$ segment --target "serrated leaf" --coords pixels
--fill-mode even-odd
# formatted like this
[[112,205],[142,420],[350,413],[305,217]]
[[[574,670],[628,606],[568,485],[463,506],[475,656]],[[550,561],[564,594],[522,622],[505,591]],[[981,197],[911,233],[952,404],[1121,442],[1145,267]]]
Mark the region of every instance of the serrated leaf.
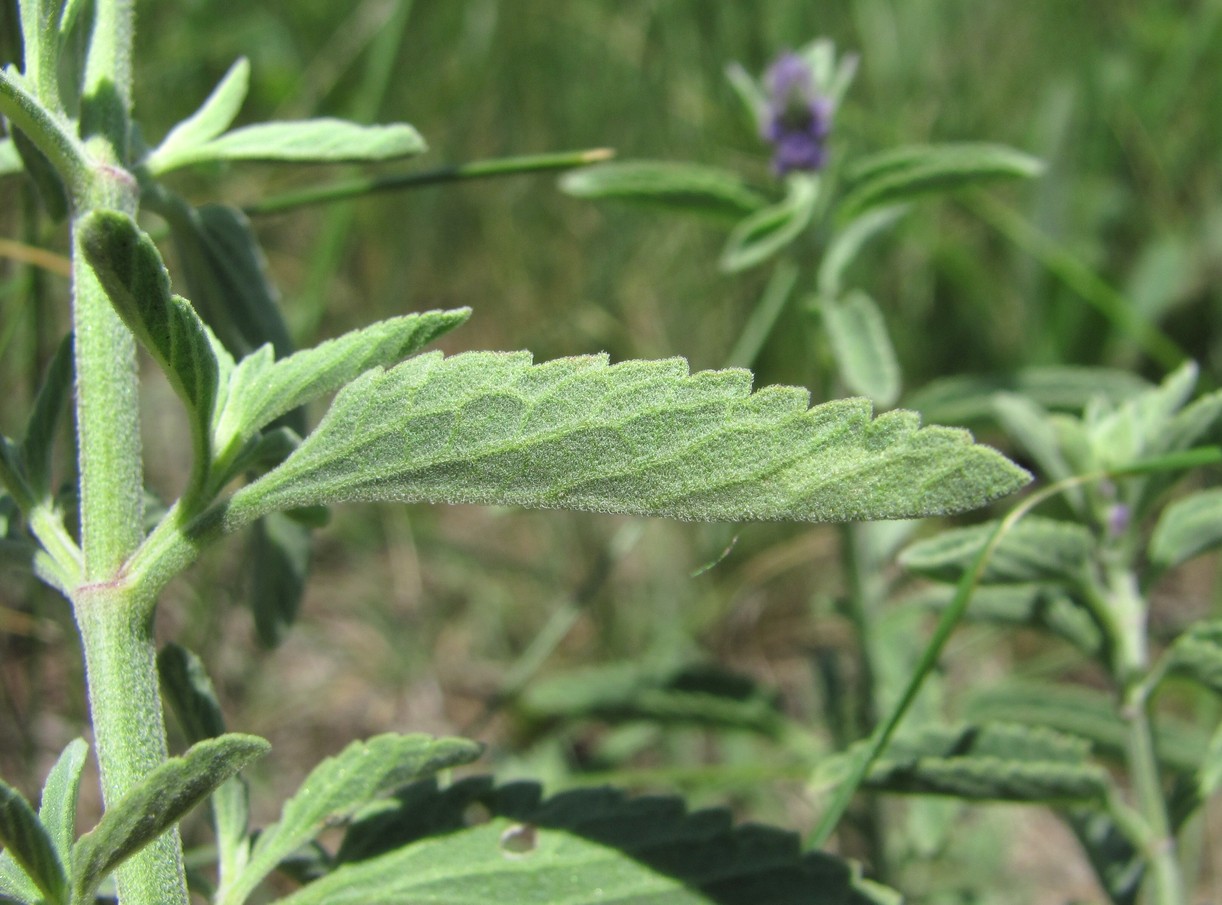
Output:
[[764,207],[769,200],[747,186],[734,171],[685,163],[640,160],[620,162],[576,169],[562,176],[559,183],[562,190],[575,197],[626,201],[736,221]]
[[39,818],[49,837],[67,874],[71,872],[71,859],[76,830],[76,815],[81,775],[88,751],[88,744],[79,737],[68,744],[52,768],[44,784],[40,805]]
[[218,137],[232,124],[246,96],[249,87],[250,65],[248,60],[243,57],[236,60],[202,105],[195,113],[172,128],[158,147],[145,162],[150,172],[159,173],[172,168],[163,165],[163,161],[170,160]]
[[27,425],[25,438],[22,444],[21,454],[31,491],[40,499],[46,499],[51,493],[51,462],[54,443],[63,414],[72,396],[74,380],[73,337],[69,333],[59,345],[37,394]]
[[[971,694],[964,710],[969,719],[982,722],[1007,722],[1037,725],[1087,739],[1093,743],[1096,753],[1119,759],[1124,759],[1129,736],[1128,726],[1118,713],[1113,695],[1096,690],[1048,683],[1012,681]],[[1197,725],[1167,716],[1158,716],[1154,726],[1155,747],[1160,763],[1170,770],[1190,774],[1196,771],[1208,744],[1208,736]]]
[[321,762],[307,777],[296,794],[285,803],[280,820],[265,829],[259,836],[245,868],[230,887],[217,896],[218,905],[237,905],[245,900],[279,862],[319,833],[329,821],[349,817],[373,798],[445,768],[470,762],[480,755],[481,748],[477,743],[457,738],[437,739],[424,735],[384,734],[362,742],[354,742],[337,755]]
[[1222,544],[1222,489],[1212,489],[1197,492],[1166,507],[1161,514],[1150,540],[1148,554],[1153,566],[1162,571],[1183,563]]
[[158,363],[187,408],[196,447],[197,467],[205,470],[211,458],[211,424],[219,390],[219,364],[208,331],[188,301],[170,293],[169,275],[153,242],[126,214],[110,211],[96,211],[88,215],[79,228],[84,253],[120,317]]
[[[1028,516],[1020,521],[1003,536],[981,578],[982,584],[998,583],[1075,582],[1082,578],[1094,549],[1094,540],[1089,530],[1080,524],[1035,516]],[[899,560],[905,568],[944,581],[957,581],[971,564],[994,530],[996,521],[985,524],[946,530],[931,538],[914,543],[901,553]]]
[[891,412],[873,419],[867,399],[839,400],[808,409],[807,392],[786,386],[751,392],[751,374],[743,369],[689,374],[685,360],[629,361],[610,367],[606,356],[567,358],[532,367],[530,353],[469,353],[444,359],[439,353],[417,356],[388,371],[371,371],[341,391],[321,424],[281,466],[234,494],[222,518],[230,530],[270,511],[351,500],[388,500],[502,504],[641,514],[705,520],[788,519],[816,521],[915,517],[966,510],[1023,486],[1029,476],[992,449],[972,444],[967,432],[935,427],[922,428],[913,412]]
[[[700,903],[704,905],[817,905],[835,903],[858,905],[882,901],[883,890],[871,892],[846,861],[818,852],[803,852],[794,834],[758,825],[734,826],[728,809],[689,811],[680,799],[657,797],[630,798],[613,788],[574,790],[541,801],[539,786],[522,782],[495,788],[489,779],[481,777],[461,781],[444,790],[422,782],[397,794],[394,809],[383,809],[354,824],[340,849],[338,869],[284,899],[286,905],[447,901],[456,905],[502,901],[525,905],[627,902]],[[482,811],[491,819],[472,827],[472,814]]]
[[1038,159],[1005,146],[986,144],[963,143],[938,145],[899,147],[864,158],[848,172],[846,194],[840,206],[840,215],[848,220],[872,208],[935,192],[946,192],[983,182],[1014,178],[1031,178],[1042,173],[1043,165]]
[[842,299],[822,300],[818,310],[825,326],[841,380],[850,392],[867,396],[882,407],[890,407],[898,397],[900,390],[900,371],[883,315],[872,298],[862,291],[852,290]]
[[907,397],[905,405],[920,412],[927,418],[938,423],[967,424],[992,417],[995,397],[999,392],[1024,397],[1043,409],[1080,411],[1091,399],[1100,397],[1116,403],[1150,389],[1150,384],[1139,376],[1121,369],[1067,366],[1029,367],[1004,375],[970,375],[942,378],[930,382]]
[[218,786],[254,759],[266,753],[271,746],[261,738],[235,733],[197,743],[182,756],[170,758],[154,770],[118,802],[109,807],[96,827],[77,841],[73,850],[73,897],[79,901],[88,900],[100,882],[120,864],[170,828]]
[[310,558],[310,529],[283,513],[270,513],[252,526],[251,551],[251,602],[258,639],[265,647],[274,648],[280,643],[295,620],[305,586]]
[[729,236],[721,255],[720,266],[723,271],[733,273],[748,269],[761,263],[776,254],[800,235],[811,222],[819,196],[820,178],[804,173],[791,173],[786,180],[787,196],[776,204],[757,211],[738,223]]
[[232,161],[292,162],[309,164],[389,161],[423,153],[427,149],[424,140],[414,128],[407,124],[363,125],[333,118],[320,118],[310,120],[261,123],[235,129],[205,143],[182,147],[171,153],[159,154],[152,172],[159,175],[170,170],[206,162]]
[[20,869],[31,886],[23,887],[21,875],[8,870],[4,872],[18,895],[36,898],[39,891],[52,903],[66,903],[68,891],[67,876],[50,835],[30,806],[17,790],[0,781],[0,844]]
[[241,360],[232,373],[226,403],[216,426],[217,453],[223,455],[248,439],[257,431],[282,415],[324,394],[337,389],[371,368],[393,364],[412,354],[437,337],[464,322],[470,316],[469,308],[447,311],[432,311],[384,320],[274,361],[272,348],[266,344]]
[[951,728],[931,728],[914,735],[896,738],[872,767],[866,782],[869,788],[889,792],[948,795],[964,799],[1062,803],[1099,800],[1105,796],[1109,785],[1107,771],[1086,761],[1090,743],[1082,739],[1045,729],[1018,725],[986,724]]
[[566,671],[532,683],[515,705],[529,718],[537,720],[570,719],[599,719],[608,721],[647,720],[662,724],[699,725],[751,731],[776,738],[786,725],[775,698],[749,680],[709,665],[662,669],[640,663],[615,664]]
[[1170,671],[1186,676],[1218,694],[1222,694],[1222,621],[1215,620],[1196,624],[1178,637],[1172,645],[1169,653],[1168,666]]

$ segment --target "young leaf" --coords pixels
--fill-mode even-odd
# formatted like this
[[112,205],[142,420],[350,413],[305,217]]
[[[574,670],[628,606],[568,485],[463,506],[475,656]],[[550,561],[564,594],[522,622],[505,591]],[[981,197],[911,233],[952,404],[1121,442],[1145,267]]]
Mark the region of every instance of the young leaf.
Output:
[[[895,901],[891,892],[861,882],[849,862],[818,852],[803,852],[795,835],[760,825],[734,826],[729,810],[688,811],[681,799],[657,796],[630,798],[613,788],[574,790],[541,801],[539,786],[522,782],[495,788],[487,777],[475,777],[442,790],[422,782],[397,794],[394,809],[383,808],[352,826],[339,854],[340,867],[283,900],[288,905],[355,903],[445,902],[462,905],[501,901],[522,905],[550,905],[607,902],[648,902],[711,905],[867,905],[872,902]],[[471,815],[482,811],[492,819],[472,827]]]
[[148,162],[148,169],[155,175],[186,166],[215,161],[251,161],[307,163],[311,164],[388,161],[416,155],[426,150],[425,142],[414,128],[406,124],[368,126],[331,118],[263,123],[235,129],[210,141],[159,154]]
[[826,299],[819,304],[818,309],[827,332],[840,377],[849,391],[867,396],[882,407],[890,407],[898,397],[900,390],[900,371],[883,315],[871,297],[858,290],[853,290],[841,299]]
[[953,728],[931,728],[912,736],[896,738],[871,768],[866,785],[873,790],[904,793],[949,795],[970,800],[1041,802],[1095,801],[1105,797],[1109,784],[1106,770],[1087,762],[1089,742],[1043,728],[1001,724],[986,724]]
[[965,143],[927,146],[906,146],[878,153],[862,160],[848,172],[846,194],[840,206],[840,216],[847,221],[870,209],[930,193],[950,191],[974,184],[1006,178],[1031,178],[1043,172],[1042,161],[1005,146]]
[[[57,854],[55,845],[47,831],[26,801],[17,790],[0,781],[0,844],[48,901],[52,903],[67,903],[68,892],[66,872]],[[8,883],[18,887],[16,893],[27,896],[31,890],[22,887],[22,877],[6,870]]]
[[573,170],[560,179],[560,188],[571,195],[582,198],[622,200],[736,221],[757,211],[768,203],[766,198],[747,186],[735,172],[716,168],[683,163],[655,161],[627,161]]
[[530,353],[469,353],[444,359],[439,353],[417,356],[388,371],[371,371],[341,391],[321,424],[281,466],[234,494],[222,516],[224,528],[234,529],[269,511],[350,500],[388,500],[502,504],[656,515],[695,520],[788,519],[817,521],[916,517],[967,510],[1023,486],[1030,477],[995,451],[972,443],[967,432],[935,427],[920,429],[915,413],[893,411],[872,420],[869,401],[851,398],[810,408],[805,390],[774,386],[752,394],[750,372],[738,370],[689,374],[685,360],[631,361],[609,367],[607,356],[567,358],[532,367]]
[[[1007,532],[996,549],[981,579],[982,584],[999,583],[1066,582],[1073,584],[1083,576],[1094,550],[1094,541],[1090,531],[1080,524],[1029,515]],[[972,562],[995,528],[994,522],[963,528],[946,530],[931,538],[914,543],[900,555],[900,562],[907,569],[944,581],[957,581]]]
[[218,905],[240,905],[281,860],[311,839],[330,821],[350,816],[374,797],[446,768],[470,762],[480,755],[480,745],[463,739],[435,739],[429,736],[384,734],[363,742],[354,742],[338,755],[324,760],[307,777],[296,794],[285,803],[280,820],[265,829],[259,836],[245,868],[217,898]]
[[100,882],[120,864],[170,828],[218,786],[254,759],[266,753],[270,746],[264,739],[235,733],[197,743],[182,756],[171,758],[157,768],[118,802],[109,807],[96,827],[77,841],[73,849],[73,894],[76,901],[87,901]]
[[1166,507],[1161,514],[1151,538],[1148,550],[1151,563],[1158,571],[1164,571],[1189,560],[1222,544],[1222,488],[1197,492]]
[[1164,446],[1170,424],[1189,399],[1198,376],[1195,364],[1187,362],[1166,378],[1162,384],[1111,409],[1088,408],[1085,419],[1097,460],[1105,466],[1124,466],[1150,453],[1171,451]]
[[61,862],[70,874],[71,868],[71,856],[76,830],[76,814],[81,774],[88,751],[88,745],[84,740],[78,738],[69,743],[55,763],[44,784],[40,806],[39,819],[48,834]]
[[1214,621],[1197,623],[1177,638],[1170,649],[1169,670],[1189,677],[1218,694],[1222,694],[1222,621]]
[[820,182],[818,178],[804,173],[791,173],[786,179],[787,195],[783,200],[772,206],[759,210],[740,222],[731,233],[721,255],[720,266],[723,271],[732,273],[748,269],[771,257],[793,241],[809,224],[813,216],[819,195]]
[[86,257],[122,319],[159,364],[187,408],[196,445],[197,469],[206,470],[211,458],[210,427],[218,396],[220,366],[206,327],[186,299],[171,295],[169,276],[153,242],[127,215],[110,211],[96,211],[88,215],[81,226],[82,244]]
[[469,308],[449,311],[433,311],[387,319],[274,362],[272,348],[266,345],[242,359],[232,373],[225,406],[216,425],[216,448],[220,457],[233,452],[257,431],[282,415],[326,393],[337,389],[371,368],[393,364],[412,354],[437,337],[464,322],[470,314]]
[[232,124],[246,96],[249,87],[250,65],[244,56],[234,63],[201,107],[187,119],[175,126],[166,136],[160,145],[144,163],[151,171],[156,172],[163,170],[161,161],[189,151],[216,138]]

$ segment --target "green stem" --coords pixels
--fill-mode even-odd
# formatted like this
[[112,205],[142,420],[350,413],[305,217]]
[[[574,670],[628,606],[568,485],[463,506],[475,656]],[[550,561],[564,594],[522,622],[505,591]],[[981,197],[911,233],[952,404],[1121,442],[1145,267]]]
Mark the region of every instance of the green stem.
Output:
[[[75,613],[84,648],[95,746],[100,766],[104,801],[108,809],[166,759],[167,751],[162,706],[159,692],[152,624],[152,601],[140,599],[120,582],[105,582],[79,586],[74,597]],[[176,829],[159,837],[116,870],[119,900],[124,905],[188,905],[181,845]]]
[[243,208],[248,215],[280,213],[303,206],[344,200],[382,191],[399,190],[435,184],[586,166],[609,159],[615,153],[607,148],[534,155],[478,161],[421,172],[357,179],[275,196]]

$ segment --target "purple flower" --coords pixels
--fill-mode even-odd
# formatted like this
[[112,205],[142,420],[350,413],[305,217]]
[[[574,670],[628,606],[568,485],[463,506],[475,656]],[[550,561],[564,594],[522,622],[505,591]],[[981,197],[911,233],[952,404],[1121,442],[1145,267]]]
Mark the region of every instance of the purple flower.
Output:
[[781,55],[767,72],[768,108],[761,130],[762,137],[773,145],[773,168],[778,177],[795,170],[819,170],[826,162],[826,140],[830,132],[833,107],[831,101],[818,93],[811,68],[801,56],[792,52]]

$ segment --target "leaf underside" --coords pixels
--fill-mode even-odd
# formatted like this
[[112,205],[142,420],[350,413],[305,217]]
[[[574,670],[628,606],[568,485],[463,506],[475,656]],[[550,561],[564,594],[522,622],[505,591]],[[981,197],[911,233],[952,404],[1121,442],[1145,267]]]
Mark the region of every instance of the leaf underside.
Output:
[[962,430],[920,426],[916,413],[895,410],[873,419],[869,400],[847,399],[810,407],[806,390],[773,386],[751,393],[751,373],[737,369],[689,374],[685,360],[630,361],[611,366],[606,355],[566,358],[532,366],[530,353],[421,354],[387,371],[370,371],[341,391],[321,424],[282,465],[234,495],[223,518],[230,530],[270,511],[340,501],[383,500],[500,504],[640,514],[692,520],[791,520],[824,521],[919,517],[968,510],[1019,488],[1029,481],[1027,473]]

